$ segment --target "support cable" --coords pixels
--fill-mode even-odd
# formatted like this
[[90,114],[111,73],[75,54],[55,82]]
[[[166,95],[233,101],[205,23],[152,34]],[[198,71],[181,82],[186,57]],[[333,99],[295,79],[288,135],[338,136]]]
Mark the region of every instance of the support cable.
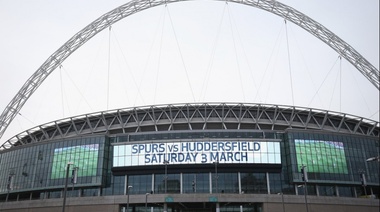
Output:
[[[261,80],[257,91],[254,99],[257,99],[258,96],[266,76],[267,72],[269,68],[270,63],[275,52],[276,46],[279,43],[281,34],[282,34],[283,27],[282,26],[278,34],[270,55],[269,58],[268,62],[264,71],[264,75]],[[264,96],[265,98],[264,102],[266,102],[266,97],[268,96],[267,94]],[[269,87],[271,84],[272,80],[269,80]],[[267,91],[268,93],[270,89],[268,87]],[[278,55],[278,50],[277,53],[276,55]],[[272,74],[273,76],[273,71]],[[279,51],[279,48],[278,49]]]
[[[242,49],[244,56],[245,61],[247,64],[249,70],[250,76],[253,82],[254,87],[257,91],[258,88],[256,83],[255,78],[253,75],[253,70],[248,59],[247,52],[246,54],[246,49],[245,49],[240,34],[238,30],[236,30],[237,33],[240,46]],[[233,19],[235,26],[236,28],[236,24],[235,19]],[[261,98],[259,95],[259,103],[261,99]]]
[[226,3],[223,9],[222,16],[221,16],[217,31],[215,38],[213,42],[211,53],[208,65],[206,70],[206,74],[204,79],[203,80],[200,97],[199,96],[199,101],[205,100],[204,99],[206,94],[208,83],[212,68],[214,60],[216,49],[219,38],[220,32],[221,32],[221,28],[223,21],[226,8]]
[[340,64],[339,72],[340,84],[339,82],[340,87],[339,90],[340,88],[339,94],[340,92],[339,105],[339,112],[342,112],[341,106],[342,98],[342,60],[341,56],[339,56]]
[[106,108],[108,111],[109,107],[109,97],[110,85],[109,81],[110,83],[110,73],[111,57],[111,30],[112,26],[109,26],[109,35],[108,56],[108,64],[107,81],[107,102],[106,105],[107,103]]
[[289,69],[290,79],[291,92],[292,96],[292,105],[294,105],[294,97],[292,76],[291,64],[290,55],[289,44],[288,39],[287,24],[286,19],[284,19],[285,23],[286,38],[287,44],[288,60]]
[[[315,88],[317,87],[315,81],[314,82],[314,77],[312,76],[309,68],[304,56],[305,54],[300,47],[299,43],[297,41],[300,39],[297,39],[296,34],[293,30],[293,29],[289,24],[290,33],[295,39],[294,38],[295,44],[295,45],[300,53],[302,54],[300,55],[303,61],[306,68],[307,73],[310,79],[313,86],[313,89],[316,90]],[[316,93],[320,102],[322,106],[322,108],[326,108],[325,107],[318,93]],[[310,102],[309,107],[311,103],[312,102]]]
[[28,121],[35,126],[38,125],[32,121],[25,116],[23,115],[19,112],[18,115],[19,115],[24,118],[24,119]]
[[[377,106],[377,111],[373,113],[370,108],[368,103],[365,97],[365,94],[361,88],[361,87],[357,80],[357,76],[356,78],[351,71],[349,71],[350,75],[353,79],[355,83],[356,87],[356,89],[359,93],[360,95],[358,96],[362,97],[363,102],[364,102],[368,112],[368,114],[370,114],[372,115],[368,117],[368,119],[372,119],[372,117],[374,117],[377,113],[378,115],[379,109]],[[379,102],[379,96],[376,97],[378,102]]]
[[[242,75],[239,63],[238,56],[237,52],[235,39],[232,22],[231,19],[231,12],[229,7],[227,7],[228,11],[229,18],[230,28],[231,31],[234,49],[236,62],[239,75],[240,84],[241,86],[243,98],[244,101],[246,101],[245,94],[243,86]],[[227,1],[226,4],[228,5]]]
[[[338,71],[337,74],[338,75],[336,75],[334,84],[333,91],[331,96],[330,103],[328,109],[329,110],[330,110],[333,99],[335,92],[336,87],[338,82],[339,76],[340,75]],[[340,56],[337,58],[340,59]]]
[[61,96],[62,113],[62,117],[65,117],[64,104],[64,96],[63,98],[64,94],[63,87],[62,70],[62,65],[60,65],[59,68],[60,80]]
[[[161,62],[162,50],[163,38],[164,34],[165,22],[166,13],[164,12],[162,28],[161,29],[161,35],[159,47],[158,63],[157,65],[155,81],[155,86],[154,93],[153,104],[155,104],[156,100],[157,91],[159,75]],[[165,4],[165,8],[167,7]]]
[[178,50],[180,54],[181,61],[184,68],[186,74],[187,80],[192,96],[194,103],[196,100],[194,94],[189,77],[188,73],[184,60],[181,50],[176,33],[174,27],[170,13],[169,8],[168,10],[168,6],[167,8],[168,14],[172,28],[175,38]]
[[[116,45],[121,53],[122,59],[127,67],[128,76],[131,76],[129,77],[125,77],[123,69],[122,65],[121,67],[122,62],[120,62],[119,57],[118,58],[116,53],[117,66],[118,64],[119,69],[118,69],[121,76],[122,77],[118,77],[120,83],[123,87],[126,95],[127,102],[130,101],[128,93],[128,90],[126,81],[123,79],[126,79],[131,78],[134,83],[135,81],[134,76],[132,72],[130,71],[131,69],[126,59],[125,55],[119,42],[117,38],[116,32],[114,28],[112,33],[113,37],[113,43],[117,42],[116,43]],[[136,86],[136,83],[135,84]]]
[[[60,71],[60,76],[61,92],[62,104],[63,116],[61,117],[65,117],[65,109],[64,111],[65,105],[65,101],[63,100],[66,100],[66,105],[68,110],[68,114],[71,114],[70,108],[68,103],[69,101],[69,99],[64,91],[64,87],[62,73],[62,69],[65,74],[65,70],[63,66],[64,65],[60,65],[59,67]],[[75,85],[74,82],[73,84]]]
[[372,117],[373,117],[378,114],[379,114],[379,110],[376,111],[376,112],[371,115],[368,119],[372,119]]
[[[91,80],[93,76],[93,72],[95,71],[95,67],[97,67],[97,62],[99,61],[100,53],[103,52],[103,44],[105,43],[106,37],[106,33],[104,33],[101,38],[95,55],[96,56],[91,59],[91,63],[88,68],[84,69],[86,70],[90,70],[85,74],[87,76],[85,81],[83,79],[84,83],[82,83],[84,92],[80,94],[82,98],[76,103],[77,109],[76,107],[75,113],[78,111],[82,103],[82,101],[83,99],[91,111],[93,110],[89,103],[84,97],[83,93],[86,93],[86,91]],[[66,74],[70,77],[67,72],[66,70]],[[71,80],[72,82],[74,81],[72,80]],[[74,85],[76,84],[74,83],[73,83]],[[77,90],[79,90],[78,87]]]
[[312,103],[314,99],[318,94],[319,91],[329,75],[335,66],[340,57],[339,55],[338,58],[337,58],[327,74],[322,82],[316,92],[313,96],[309,104],[308,103],[308,107],[309,107],[311,103]]
[[[83,93],[82,91],[81,93],[81,91],[72,78],[69,74],[67,70],[62,66],[61,67],[63,71],[63,74],[64,72],[70,81],[74,86],[77,91],[82,98],[90,109],[91,110],[93,110],[91,106],[85,97]],[[70,114],[70,109],[69,112]]]
[[160,26],[161,21],[166,14],[166,7],[163,7],[162,13],[159,19],[158,20],[158,24],[156,24],[157,28],[155,29],[154,38],[150,46],[148,56],[145,63],[144,63],[145,65],[143,69],[143,73],[138,85],[136,84],[138,92],[139,95],[136,95],[133,106],[136,106],[137,100],[140,95],[141,100],[143,103],[143,105],[146,105],[142,94],[141,91],[141,86],[144,80],[146,71],[147,71],[149,62],[152,54],[153,50],[152,51],[157,35],[158,37]]

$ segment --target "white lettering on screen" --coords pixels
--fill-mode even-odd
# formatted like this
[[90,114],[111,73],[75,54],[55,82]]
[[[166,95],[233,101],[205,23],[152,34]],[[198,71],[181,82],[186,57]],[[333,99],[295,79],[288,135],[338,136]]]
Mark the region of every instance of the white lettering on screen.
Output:
[[237,141],[199,141],[195,142],[183,142],[161,143],[154,143],[134,144],[120,145],[114,146],[114,167],[149,165],[162,165],[166,160],[171,164],[207,164],[215,162],[224,163],[265,163],[280,164],[281,162],[279,142]]

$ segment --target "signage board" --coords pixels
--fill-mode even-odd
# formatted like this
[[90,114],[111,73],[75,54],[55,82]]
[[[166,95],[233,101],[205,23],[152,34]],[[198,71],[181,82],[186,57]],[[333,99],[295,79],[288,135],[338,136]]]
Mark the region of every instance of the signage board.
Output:
[[211,164],[215,162],[221,163],[232,164],[281,164],[280,143],[276,141],[195,141],[190,142],[170,142],[142,143],[115,145],[114,147],[113,167],[141,166],[148,165],[162,165],[166,162],[169,164]]

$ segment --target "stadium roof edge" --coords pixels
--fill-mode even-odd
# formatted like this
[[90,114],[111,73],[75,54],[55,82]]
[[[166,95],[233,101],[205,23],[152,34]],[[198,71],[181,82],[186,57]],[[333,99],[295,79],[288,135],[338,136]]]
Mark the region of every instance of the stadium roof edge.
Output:
[[267,130],[302,129],[318,130],[370,136],[379,136],[379,122],[361,117],[344,113],[319,109],[295,106],[254,103],[215,103],[189,103],[167,104],[132,107],[95,112],[61,119],[39,125],[18,134],[3,143],[0,147],[0,151],[25,144],[40,142],[54,139],[93,134],[108,134],[138,132],[163,131],[174,131],[178,129],[187,130],[192,130],[195,124],[199,125],[203,125],[203,129],[208,129],[207,127],[212,126],[214,130],[216,126],[223,130],[233,129],[238,130],[244,127],[252,127],[257,130]]

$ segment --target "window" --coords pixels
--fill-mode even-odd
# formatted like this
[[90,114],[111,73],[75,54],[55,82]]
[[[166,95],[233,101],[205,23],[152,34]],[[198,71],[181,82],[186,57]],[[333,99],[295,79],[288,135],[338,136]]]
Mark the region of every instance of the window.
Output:
[[242,193],[251,193],[262,194],[266,194],[268,193],[267,186],[267,182],[266,173],[241,173],[241,185]]

